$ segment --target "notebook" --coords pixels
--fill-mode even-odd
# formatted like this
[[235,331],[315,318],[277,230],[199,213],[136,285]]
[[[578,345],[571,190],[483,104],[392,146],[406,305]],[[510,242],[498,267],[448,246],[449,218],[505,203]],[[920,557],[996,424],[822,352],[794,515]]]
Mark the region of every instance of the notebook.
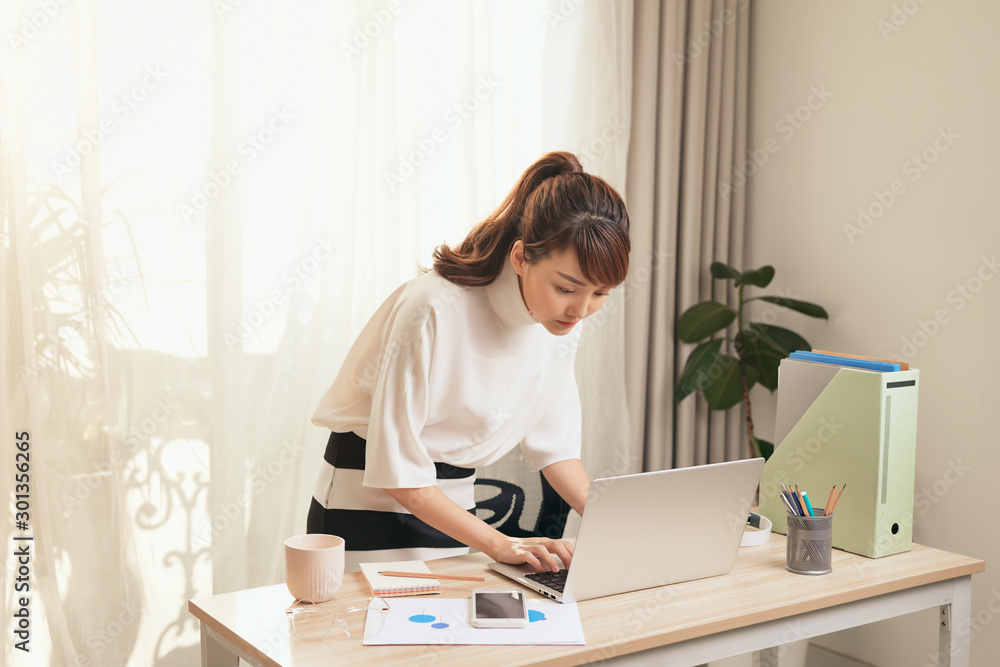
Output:
[[361,572],[373,596],[386,597],[393,597],[436,594],[441,592],[440,582],[436,579],[418,578],[379,575],[379,571],[398,571],[431,574],[430,570],[424,561],[418,560],[408,561],[364,563],[359,564]]
[[725,574],[732,570],[764,465],[764,458],[752,459],[593,480],[575,546],[571,567],[558,573],[536,573],[530,565],[489,564],[495,571],[560,602],[573,602]]

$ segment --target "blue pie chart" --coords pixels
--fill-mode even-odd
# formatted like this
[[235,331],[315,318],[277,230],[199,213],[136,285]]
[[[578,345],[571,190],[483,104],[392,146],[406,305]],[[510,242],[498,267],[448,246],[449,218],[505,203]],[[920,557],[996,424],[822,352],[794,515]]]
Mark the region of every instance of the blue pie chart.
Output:
[[436,617],[428,614],[415,614],[417,615],[410,616],[408,620],[415,623],[426,623],[430,624],[430,627],[437,629],[444,629],[450,627],[449,623],[439,622],[441,621],[435,623]]

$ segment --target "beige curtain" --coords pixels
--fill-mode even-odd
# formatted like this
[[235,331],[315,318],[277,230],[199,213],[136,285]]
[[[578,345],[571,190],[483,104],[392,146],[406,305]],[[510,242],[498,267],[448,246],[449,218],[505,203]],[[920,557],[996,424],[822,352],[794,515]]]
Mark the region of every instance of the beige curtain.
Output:
[[727,303],[727,295],[714,286],[708,268],[713,261],[722,261],[743,269],[745,211],[746,135],[749,5],[745,0],[680,0],[661,3],[636,3],[634,16],[632,138],[629,155],[627,196],[633,227],[633,260],[626,307],[628,401],[633,428],[632,453],[648,471],[736,459],[745,455],[740,408],[713,413],[699,394],[675,405],[672,388],[693,345],[684,345],[675,340],[675,324],[683,310],[708,297]]

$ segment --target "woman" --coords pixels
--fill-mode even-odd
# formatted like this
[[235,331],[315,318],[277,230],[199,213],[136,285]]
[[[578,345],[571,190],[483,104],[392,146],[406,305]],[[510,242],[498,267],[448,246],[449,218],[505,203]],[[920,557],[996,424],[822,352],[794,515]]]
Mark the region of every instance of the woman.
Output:
[[630,246],[628,214],[620,195],[602,179],[586,174],[573,154],[548,153],[527,169],[503,204],[453,249],[443,245],[434,252],[434,269],[402,285],[382,304],[353,345],[338,376],[317,407],[312,423],[332,430],[308,519],[308,531],[336,534],[346,539],[348,572],[361,562],[427,559],[467,553],[470,545],[500,562],[558,570],[556,555],[569,566],[573,546],[564,540],[507,537],[474,516],[474,469],[497,461],[520,442],[527,461],[538,470],[569,505],[582,514],[590,482],[580,459],[581,411],[573,370],[580,321],[604,305],[610,289],[626,279]]

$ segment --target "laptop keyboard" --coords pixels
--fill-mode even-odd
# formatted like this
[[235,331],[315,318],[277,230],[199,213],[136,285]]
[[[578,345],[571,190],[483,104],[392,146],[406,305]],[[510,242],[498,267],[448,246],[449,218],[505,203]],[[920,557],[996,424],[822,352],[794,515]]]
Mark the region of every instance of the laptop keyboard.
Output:
[[530,573],[524,575],[527,579],[548,587],[561,593],[564,589],[568,570],[562,569],[557,572],[545,571],[544,572]]

